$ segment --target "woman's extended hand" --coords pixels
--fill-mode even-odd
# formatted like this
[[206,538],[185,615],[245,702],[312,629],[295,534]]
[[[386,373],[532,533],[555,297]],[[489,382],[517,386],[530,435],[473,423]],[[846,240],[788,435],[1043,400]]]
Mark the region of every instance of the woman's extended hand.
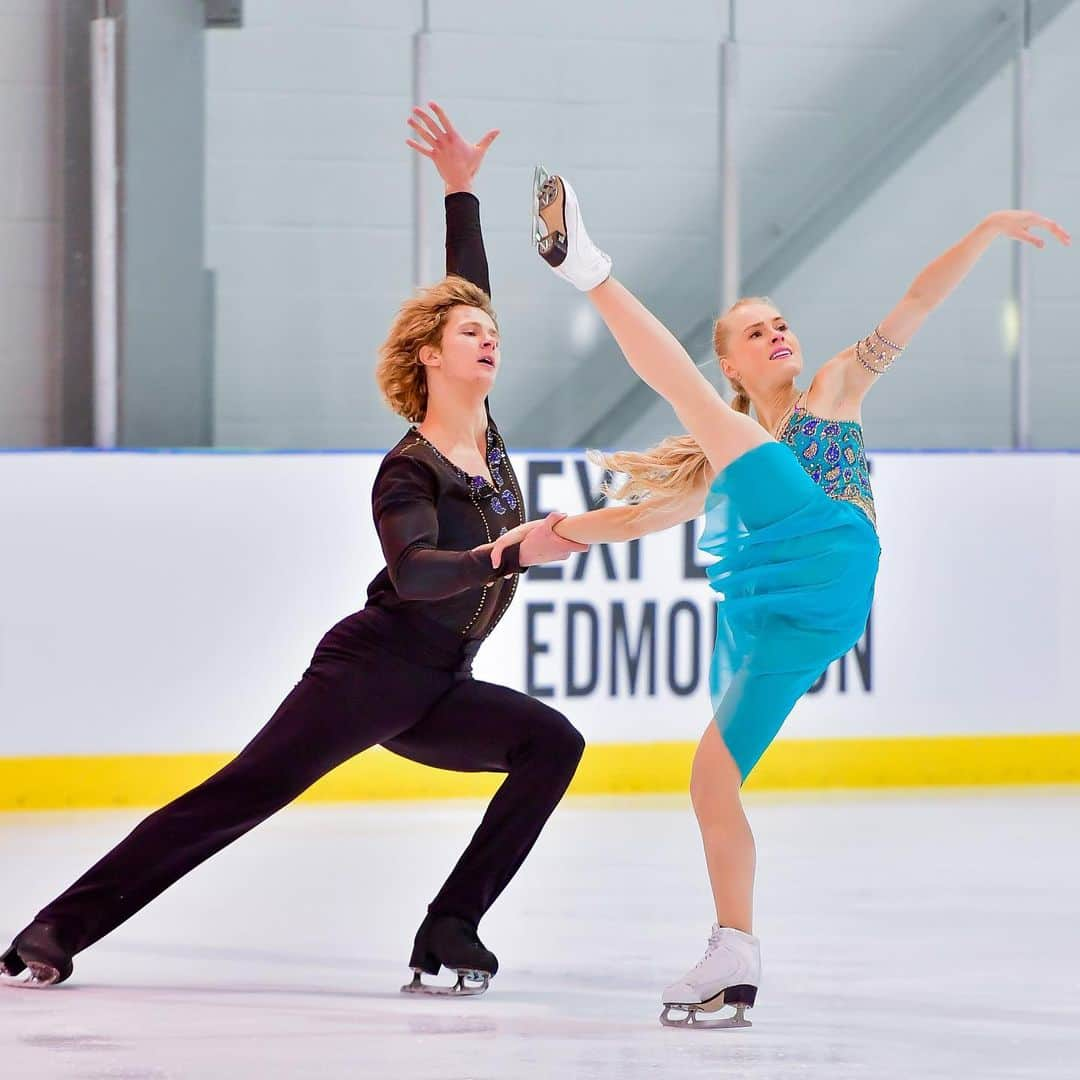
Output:
[[1064,228],[1054,221],[1030,211],[1014,210],[1004,210],[989,214],[984,223],[997,233],[1017,240],[1029,243],[1040,249],[1045,248],[1045,240],[1031,233],[1031,228],[1039,228],[1048,232],[1065,245],[1071,244],[1071,236]]
[[520,543],[519,562],[522,567],[556,561],[565,560],[571,553],[587,551],[588,545],[564,539],[556,534],[553,527],[568,515],[552,512],[545,519],[526,522],[504,534],[495,541],[491,551],[491,559],[494,569],[501,565],[503,553],[508,546]]
[[435,118],[417,106],[407,122],[423,142],[407,139],[407,145],[433,161],[446,186],[446,193],[471,190],[471,181],[481,164],[487,151],[500,133],[496,128],[490,131],[474,145],[463,138],[437,103],[430,101],[429,106],[434,113]]
[[492,544],[489,553],[493,568],[499,569],[506,548],[514,544],[523,542],[529,533],[543,524],[542,520],[527,521],[503,534]]

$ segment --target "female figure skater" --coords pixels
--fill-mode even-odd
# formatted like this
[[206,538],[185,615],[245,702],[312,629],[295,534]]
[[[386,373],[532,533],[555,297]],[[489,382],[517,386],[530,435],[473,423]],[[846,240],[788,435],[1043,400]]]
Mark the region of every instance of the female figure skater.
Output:
[[[670,438],[644,454],[617,453],[604,463],[629,477],[616,494],[637,504],[571,516],[558,524],[558,534],[585,543],[632,539],[707,512],[701,547],[720,558],[709,570],[711,586],[723,595],[711,676],[715,713],[699,744],[692,768],[691,795],[702,836],[717,918],[703,959],[663,992],[663,1024],[746,1027],[745,1009],[754,1005],[760,976],[759,943],[751,933],[755,846],[740,800],[741,785],[795,704],[825,668],[861,638],[869,614],[879,558],[873,499],[864,452],[860,408],[866,394],[906,346],[933,308],[944,300],[998,235],[1045,246],[1030,230],[1040,226],[1068,245],[1070,237],[1059,225],[1030,212],[996,212],[920,273],[902,299],[873,332],[826,362],[803,391],[794,382],[804,366],[799,342],[779,311],[766,298],[741,299],[715,323],[716,357],[737,394],[729,408],[672,334],[611,275],[611,260],[588,239],[573,190],[563,179],[538,171],[534,209],[539,252],[556,272],[588,295],[636,373],[671,404],[690,435]],[[728,1004],[735,1016],[711,1022],[698,1019]]]
[[[373,489],[373,512],[387,565],[369,585],[367,606],[334,626],[319,643],[309,668],[266,726],[236,758],[210,779],[143,821],[129,836],[37,915],[0,959],[0,973],[15,977],[29,967],[31,985],[59,984],[73,973],[72,958],[125,921],[186,873],[283,807],[334,767],[375,744],[442,770],[507,772],[475,834],[420,924],[411,958],[414,990],[425,991],[419,973],[438,974],[441,964],[458,972],[457,992],[482,993],[499,965],[477,936],[479,920],[515,874],[571,780],[584,747],[582,737],[561,714],[521,693],[471,678],[471,661],[512,600],[521,567],[564,558],[584,546],[554,536],[550,520],[523,525],[523,498],[501,438],[485,404],[500,362],[498,331],[488,297],[488,273],[472,179],[497,132],[470,146],[436,107],[444,127],[417,109],[416,126],[446,184],[447,271],[450,276],[403,305],[381,350],[377,379],[389,405],[415,424],[382,461]],[[491,542],[502,533],[506,542],[497,569],[490,563]]]

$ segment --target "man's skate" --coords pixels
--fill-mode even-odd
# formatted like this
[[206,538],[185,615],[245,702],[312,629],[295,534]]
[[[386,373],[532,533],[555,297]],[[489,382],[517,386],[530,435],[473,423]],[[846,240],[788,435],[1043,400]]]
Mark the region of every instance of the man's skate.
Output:
[[[414,975],[411,983],[401,987],[403,993],[443,996],[475,996],[483,993],[488,989],[490,980],[498,971],[498,959],[480,941],[475,927],[465,920],[452,916],[429,915],[424,920],[417,933],[410,962]],[[443,966],[456,972],[458,981],[452,987],[424,984],[422,974],[437,975]]]
[[[747,1008],[753,1007],[760,981],[760,952],[758,938],[731,928],[714,925],[705,955],[684,978],[666,988],[663,995],[663,1010],[660,1017],[661,1025],[672,1027],[714,1028],[739,1028],[752,1026],[744,1015]],[[717,1012],[726,1006],[734,1007],[734,1014],[713,1019],[701,1019],[703,1014]]]
[[[43,923],[35,922],[19,934],[7,952],[0,957],[0,982],[24,988],[43,988],[63,982],[73,973],[73,966],[71,957],[60,943],[53,928]],[[27,977],[19,979],[25,972]]]

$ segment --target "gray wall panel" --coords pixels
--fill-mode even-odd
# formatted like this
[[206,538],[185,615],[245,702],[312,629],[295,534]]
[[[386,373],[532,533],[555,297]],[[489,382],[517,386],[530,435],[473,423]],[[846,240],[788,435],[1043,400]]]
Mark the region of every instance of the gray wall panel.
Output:
[[60,287],[60,113],[61,109],[60,10],[58,0],[6,1],[0,3],[0,197],[0,431],[0,445],[48,445],[58,440],[60,420],[59,309]]
[[[424,5],[248,0],[243,32],[212,35],[209,52],[208,262],[219,272],[216,434],[225,442],[369,445],[392,442],[402,428],[365,382],[394,307],[411,289],[413,164],[403,144],[411,98],[411,49]],[[526,200],[533,161],[566,172],[582,195],[592,233],[616,258],[619,273],[679,332],[716,308],[720,236],[717,218],[717,44],[726,32],[727,4],[692,0],[663,4],[555,1],[541,8],[483,0],[431,0],[428,91],[445,104],[466,134],[503,128],[478,183],[506,361],[493,397],[503,428],[515,442],[559,444],[582,429],[582,401],[606,402],[625,378],[621,361],[579,296],[547,274],[528,245]],[[844,181],[868,132],[936,91],[930,76],[989,38],[1016,4],[1002,0],[910,0],[883,6],[852,0],[741,0],[738,17],[744,266],[778,248],[816,200]],[[919,268],[986,212],[1010,201],[1010,75],[1004,71],[807,258],[776,283],[775,293],[797,322],[813,367],[881,317]],[[1007,441],[1010,385],[1001,324],[1009,273],[1007,247],[1001,244],[931,323],[866,407],[872,445],[999,446]],[[1080,168],[1072,137],[1080,15],[1075,6],[1040,39],[1034,59],[1037,189],[1048,211],[1069,218]],[[1066,256],[1049,252],[1032,263],[1038,311],[1059,311],[1073,299]],[[660,404],[626,432],[632,446],[671,430],[671,412]],[[437,178],[427,182],[431,268],[441,267],[441,210]],[[1069,424],[1046,425],[1061,396],[1038,393],[1034,404],[1038,426],[1059,441]]]

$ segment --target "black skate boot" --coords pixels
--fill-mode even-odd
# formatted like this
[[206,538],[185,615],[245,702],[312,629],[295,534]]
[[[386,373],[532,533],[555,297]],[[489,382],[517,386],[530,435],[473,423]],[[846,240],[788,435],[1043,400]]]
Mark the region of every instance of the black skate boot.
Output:
[[[498,959],[481,942],[473,925],[462,918],[429,914],[424,920],[417,933],[410,962],[414,975],[411,983],[402,987],[401,992],[434,995],[476,996],[485,992],[498,969]],[[437,975],[443,966],[455,971],[458,977],[456,985],[449,987],[425,984],[421,977],[422,973]]]
[[0,957],[0,975],[15,977],[29,969],[29,976],[15,985],[30,988],[42,988],[64,982],[73,972],[72,958],[58,939],[55,929],[46,923],[34,922],[18,935],[7,952]]

